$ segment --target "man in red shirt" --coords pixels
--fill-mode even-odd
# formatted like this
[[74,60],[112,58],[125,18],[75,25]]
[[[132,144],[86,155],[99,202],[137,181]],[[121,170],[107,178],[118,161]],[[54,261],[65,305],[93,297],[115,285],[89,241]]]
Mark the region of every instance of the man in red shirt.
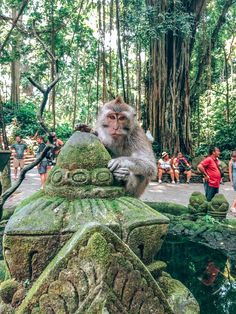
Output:
[[198,168],[204,175],[205,184],[204,182],[205,192],[205,194],[208,202],[210,202],[215,195],[215,194],[219,192],[219,188],[221,180],[221,173],[219,169],[218,162],[218,158],[220,154],[220,152],[219,148],[215,147],[209,150],[209,156],[202,161],[198,166]]

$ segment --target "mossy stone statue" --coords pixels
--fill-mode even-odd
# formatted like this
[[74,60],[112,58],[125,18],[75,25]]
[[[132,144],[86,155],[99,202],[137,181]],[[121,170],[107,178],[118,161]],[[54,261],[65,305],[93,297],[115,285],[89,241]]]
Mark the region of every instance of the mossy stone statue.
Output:
[[225,218],[229,209],[229,204],[223,194],[216,194],[211,201],[210,203],[209,201],[209,207],[208,211],[209,215],[210,215],[215,218]]
[[[105,313],[128,313],[133,314],[140,313],[173,314],[171,307],[156,281],[150,274],[146,267],[152,263],[153,257],[160,249],[169,224],[169,219],[148,206],[141,201],[126,194],[124,187],[114,184],[112,174],[107,168],[107,164],[111,157],[97,137],[87,133],[75,132],[62,149],[57,164],[49,174],[44,190],[36,193],[20,204],[10,219],[5,229],[3,245],[4,256],[11,278],[15,278],[19,282],[27,282],[29,286],[26,296],[20,306],[15,306],[12,301],[11,305],[16,307],[15,314],[72,313],[100,314]],[[161,273],[159,267],[157,272],[152,266],[153,273]],[[15,293],[21,297],[25,291]],[[183,313],[187,310],[183,306]]]
[[139,200],[125,195],[124,187],[113,185],[112,173],[105,167],[111,158],[105,148],[96,136],[87,133],[75,132],[62,149],[57,164],[50,173],[44,191],[37,192],[29,198],[21,203],[9,221],[5,229],[4,240],[4,253],[11,275],[18,280],[35,280],[58,251],[74,233],[88,223],[94,221],[101,223],[107,226],[119,236],[146,263],[151,262],[153,256],[160,248],[170,220],[149,207]]
[[190,213],[195,215],[198,216],[202,216],[207,214],[208,207],[208,203],[205,196],[202,193],[198,192],[193,192],[190,197],[189,202],[188,208]]

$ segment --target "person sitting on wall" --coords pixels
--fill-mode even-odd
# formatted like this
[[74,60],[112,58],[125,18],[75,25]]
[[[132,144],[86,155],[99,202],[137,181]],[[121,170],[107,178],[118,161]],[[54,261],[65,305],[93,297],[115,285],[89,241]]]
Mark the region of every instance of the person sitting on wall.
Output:
[[163,152],[162,154],[162,158],[158,160],[158,182],[161,183],[162,183],[162,177],[163,173],[167,173],[170,174],[171,178],[172,184],[175,184],[174,177],[174,172],[172,168],[172,164],[168,154],[167,152]]
[[189,163],[186,158],[185,158],[181,152],[180,151],[175,159],[174,157],[173,164],[174,169],[175,173],[175,177],[178,184],[179,182],[179,174],[182,173],[186,174],[187,178],[186,183],[189,185],[192,174],[191,167]]

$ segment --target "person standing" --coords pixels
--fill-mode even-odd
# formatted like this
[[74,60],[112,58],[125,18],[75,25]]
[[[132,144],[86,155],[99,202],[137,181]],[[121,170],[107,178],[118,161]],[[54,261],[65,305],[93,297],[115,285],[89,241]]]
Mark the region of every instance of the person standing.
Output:
[[20,168],[20,172],[24,166],[24,158],[27,153],[27,149],[28,149],[26,144],[22,142],[22,140],[21,136],[16,136],[15,140],[17,142],[12,145],[11,146],[11,150],[13,157],[14,176],[14,180],[18,179],[17,178],[17,174],[19,166]]
[[61,139],[57,138],[56,133],[54,132],[51,134],[52,138],[52,142],[54,146],[52,153],[53,155],[53,164],[56,164],[56,161],[61,149],[64,144],[64,143]]
[[220,155],[220,150],[218,147],[214,147],[209,149],[209,153],[208,157],[203,160],[198,166],[198,168],[204,175],[204,182],[205,194],[208,202],[210,202],[215,195],[215,194],[219,193],[219,189],[221,180],[221,173],[219,167],[219,163],[218,158]]
[[[231,155],[231,159],[229,163],[229,176],[231,184],[235,192],[236,190],[236,151],[233,151]],[[236,215],[236,199],[235,199],[231,208],[231,213],[234,215]]]
[[[37,165],[38,172],[40,176],[41,184],[41,188],[43,188],[47,178],[47,174],[48,162],[46,157],[44,157],[41,162]],[[39,136],[37,138],[38,148],[36,152],[36,158],[38,158],[41,154],[46,146],[46,143],[45,145],[43,137]]]

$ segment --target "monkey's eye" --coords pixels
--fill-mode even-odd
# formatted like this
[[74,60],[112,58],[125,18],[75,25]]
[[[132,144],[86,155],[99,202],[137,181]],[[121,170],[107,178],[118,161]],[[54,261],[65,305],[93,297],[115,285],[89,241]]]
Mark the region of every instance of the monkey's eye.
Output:
[[108,115],[108,118],[112,120],[115,120],[116,118],[116,116],[114,115]]
[[124,116],[120,116],[119,119],[119,121],[124,121],[128,119]]

